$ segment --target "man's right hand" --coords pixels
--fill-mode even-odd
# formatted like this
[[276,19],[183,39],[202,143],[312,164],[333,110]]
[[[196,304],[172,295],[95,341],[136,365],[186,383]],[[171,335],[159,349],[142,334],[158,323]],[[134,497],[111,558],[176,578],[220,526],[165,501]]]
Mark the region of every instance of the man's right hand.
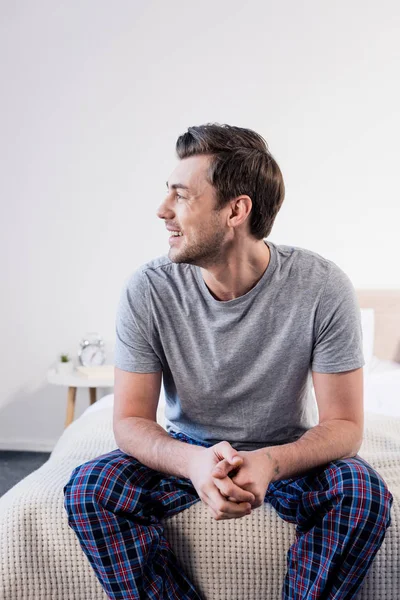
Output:
[[219,483],[221,490],[215,485],[211,473],[214,467],[225,457],[232,466],[232,471],[236,471],[244,460],[238,455],[236,450],[226,441],[223,441],[209,448],[202,448],[201,452],[197,451],[190,459],[189,476],[201,500],[206,504],[215,520],[220,520],[234,518],[239,518],[251,513],[251,503],[255,501],[254,495],[250,492],[246,491],[234,484],[229,475],[223,479],[219,479]]

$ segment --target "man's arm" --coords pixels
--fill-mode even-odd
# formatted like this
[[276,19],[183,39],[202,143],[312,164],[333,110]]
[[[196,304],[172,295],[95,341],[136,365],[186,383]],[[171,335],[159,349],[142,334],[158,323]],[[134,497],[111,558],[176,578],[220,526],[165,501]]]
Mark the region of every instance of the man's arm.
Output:
[[[214,519],[243,517],[251,511],[251,504],[256,499],[253,494],[236,486],[228,476],[221,483],[224,493],[223,495],[213,482],[211,475],[212,470],[221,459],[227,460],[232,465],[239,466],[243,462],[236,451],[226,440],[208,448],[190,444],[173,439],[156,421],[156,416],[161,384],[161,371],[152,373],[137,373],[124,371],[115,367],[113,428],[118,447],[127,454],[132,456],[148,467],[166,474],[190,479],[200,498],[207,505]],[[228,501],[227,497],[233,497],[234,502]]]
[[364,424],[363,395],[363,368],[353,370],[340,373],[328,374],[312,372],[313,381],[319,413],[319,424],[307,431],[301,438],[291,443],[263,448],[254,452],[262,454],[268,459],[271,471],[273,475],[271,481],[289,478],[306,472],[313,468],[341,458],[348,458],[356,455],[362,443]]
[[162,371],[151,373],[138,373],[128,372],[115,367],[113,426],[114,435],[118,446],[122,451],[134,457],[143,464],[158,471],[175,476],[188,478],[188,468],[191,457],[201,451],[201,447],[184,443],[174,439],[156,422],[156,416],[161,386]]

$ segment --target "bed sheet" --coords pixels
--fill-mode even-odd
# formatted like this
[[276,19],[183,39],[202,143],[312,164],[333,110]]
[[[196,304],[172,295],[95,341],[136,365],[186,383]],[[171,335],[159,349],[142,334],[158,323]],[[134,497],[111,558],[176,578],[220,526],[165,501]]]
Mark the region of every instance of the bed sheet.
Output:
[[389,416],[400,417],[400,364],[393,361],[386,361],[374,357],[369,372],[364,372],[364,407],[365,411],[381,414]]

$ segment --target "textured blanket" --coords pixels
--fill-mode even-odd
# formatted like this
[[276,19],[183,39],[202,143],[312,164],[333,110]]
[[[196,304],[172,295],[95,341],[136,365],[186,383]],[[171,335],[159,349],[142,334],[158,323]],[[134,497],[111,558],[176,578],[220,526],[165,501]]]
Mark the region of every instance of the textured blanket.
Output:
[[[74,533],[68,526],[63,504],[62,490],[74,467],[118,447],[112,432],[112,406],[105,407],[83,415],[65,430],[47,462],[8,491],[0,500],[0,598],[6,600],[100,600],[106,597],[78,543]],[[286,552],[295,540],[295,526],[282,520],[270,505],[265,504],[247,517],[217,522],[210,515],[207,508],[200,502],[164,522],[165,534],[183,567],[205,600],[277,600],[281,598],[281,590],[286,568]],[[397,600],[400,596],[400,419],[366,413],[364,442],[358,454],[366,460],[382,475],[394,497],[391,515],[392,521],[382,545],[372,564],[357,598],[361,600]]]

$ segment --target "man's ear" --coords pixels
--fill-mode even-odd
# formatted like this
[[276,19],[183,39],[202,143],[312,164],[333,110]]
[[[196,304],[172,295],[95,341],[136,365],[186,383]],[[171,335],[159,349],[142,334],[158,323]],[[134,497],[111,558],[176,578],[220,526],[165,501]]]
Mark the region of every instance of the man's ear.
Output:
[[240,225],[245,222],[249,215],[251,211],[252,207],[252,201],[250,197],[246,195],[241,195],[231,201],[231,209],[230,213],[228,217],[229,225],[234,226]]

